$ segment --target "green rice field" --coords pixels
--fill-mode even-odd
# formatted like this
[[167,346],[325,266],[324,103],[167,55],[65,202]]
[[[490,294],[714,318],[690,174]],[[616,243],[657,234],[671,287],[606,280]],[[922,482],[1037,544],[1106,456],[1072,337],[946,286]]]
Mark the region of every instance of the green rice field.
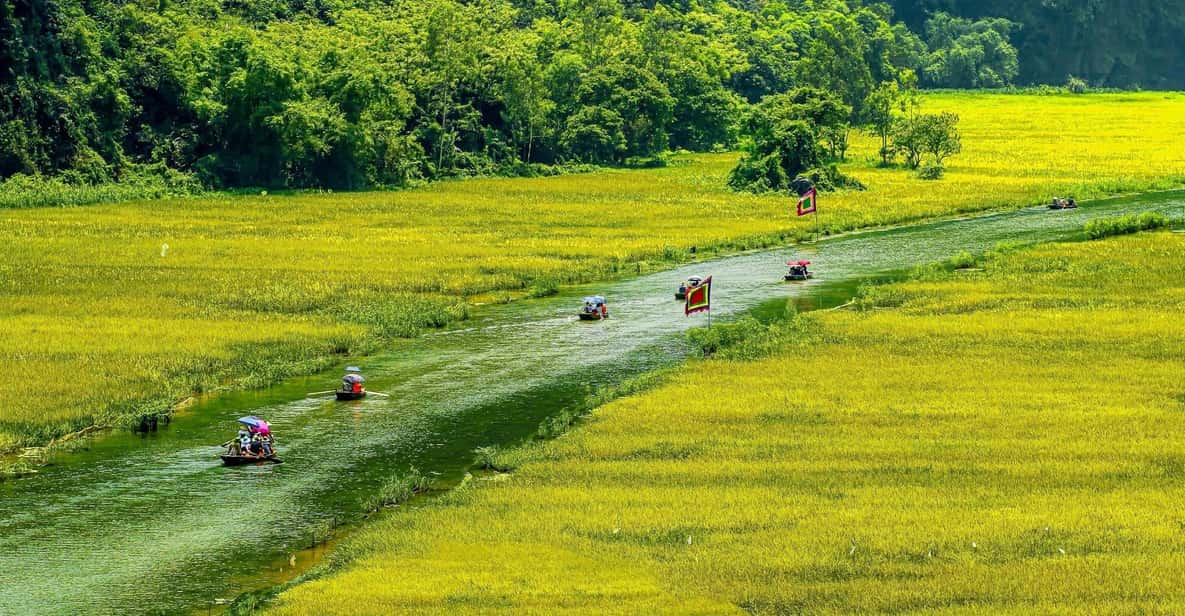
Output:
[[[227,387],[249,387],[329,366],[337,356],[378,348],[385,341],[465,317],[474,305],[548,292],[559,284],[608,278],[665,266],[687,258],[693,245],[701,254],[781,244],[812,236],[815,221],[793,217],[787,197],[734,194],[724,184],[736,155],[679,155],[666,169],[618,170],[550,178],[460,180],[402,192],[236,196],[162,200],[81,207],[0,210],[0,452],[36,445],[89,426],[132,425],[196,393]],[[963,117],[964,153],[951,159],[945,180],[925,182],[906,170],[877,168],[874,138],[856,137],[846,170],[869,185],[869,191],[823,195],[819,222],[826,233],[977,211],[1034,205],[1060,193],[1080,198],[1180,186],[1185,176],[1185,95],[1148,93],[1073,96],[938,94],[927,97],[926,109],[954,109]]]
[[271,612],[279,615],[425,613],[1015,613],[1176,613],[1185,608],[1185,559],[1181,558],[1184,388],[1185,235],[1162,231],[1084,242],[1050,244],[955,262],[962,269],[930,268],[904,282],[867,289],[851,307],[799,316],[714,357],[680,368],[655,390],[612,401],[564,436],[497,455],[493,464],[509,472],[483,471],[450,494],[381,516],[338,548],[322,575],[283,592]]

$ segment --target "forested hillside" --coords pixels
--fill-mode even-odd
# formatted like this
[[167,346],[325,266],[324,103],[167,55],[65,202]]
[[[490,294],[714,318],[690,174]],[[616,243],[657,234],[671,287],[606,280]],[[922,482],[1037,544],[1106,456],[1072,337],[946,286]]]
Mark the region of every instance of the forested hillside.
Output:
[[1048,0],[1040,2],[1029,0],[892,0],[898,17],[920,32],[926,29],[926,22],[933,13],[942,12],[967,18],[1004,17],[1014,23],[1011,40],[1022,58],[1017,79],[1021,83],[1064,83],[1069,75],[1078,76],[1093,84],[1120,88],[1185,89],[1185,0]]
[[[1018,56],[1009,37],[1028,37],[1033,29],[987,15],[973,21],[938,13],[914,32],[896,21],[887,4],[849,0],[785,1],[767,0],[0,0],[0,178],[58,177],[72,183],[126,182],[146,177],[218,187],[248,186],[357,188],[400,185],[444,176],[541,173],[558,164],[643,162],[671,148],[702,150],[735,146],[749,102],[804,86],[832,92],[851,108],[851,124],[862,123],[865,97],[882,81],[949,87],[996,87],[1045,69],[1027,67],[1043,59]],[[901,8],[912,22],[922,18],[918,8]]]

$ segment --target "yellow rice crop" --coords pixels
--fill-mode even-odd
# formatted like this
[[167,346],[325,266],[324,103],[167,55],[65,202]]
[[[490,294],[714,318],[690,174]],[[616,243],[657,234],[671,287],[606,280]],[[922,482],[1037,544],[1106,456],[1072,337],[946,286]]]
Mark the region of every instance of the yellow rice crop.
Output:
[[[43,441],[73,429],[158,409],[192,390],[244,379],[250,384],[324,365],[326,356],[462,316],[466,305],[522,289],[539,278],[562,282],[600,278],[635,270],[634,263],[679,260],[690,245],[727,250],[786,242],[811,232],[813,221],[791,217],[787,198],[730,194],[723,184],[735,154],[684,156],[668,168],[533,179],[480,179],[400,192],[208,198],[74,208],[0,211],[0,451]],[[924,183],[904,170],[876,169],[874,140],[857,137],[848,170],[871,186],[868,192],[825,195],[821,205],[823,227],[835,231],[976,210],[1034,204],[1054,194],[1076,192],[1079,197],[1180,185],[1185,176],[1185,95],[1149,93],[1126,95],[1052,96],[945,94],[928,97],[927,109],[955,109],[963,116],[964,154],[952,159],[946,180]]]
[[1049,245],[989,260],[986,270],[897,285],[882,294],[901,307],[806,315],[801,337],[761,361],[709,360],[683,367],[661,388],[608,404],[572,433],[513,453],[516,471],[468,482],[449,496],[380,518],[339,548],[340,568],[282,593],[273,614],[494,613],[934,613],[1178,613],[1185,609],[1185,580],[1180,503],[1185,494],[1185,384],[1185,320],[1185,236],[1160,232],[1087,243]]

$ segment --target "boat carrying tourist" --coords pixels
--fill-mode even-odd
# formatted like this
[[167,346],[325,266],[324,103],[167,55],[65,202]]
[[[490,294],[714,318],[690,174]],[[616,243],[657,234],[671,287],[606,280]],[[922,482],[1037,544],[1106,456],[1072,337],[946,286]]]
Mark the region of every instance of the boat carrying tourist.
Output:
[[680,300],[685,300],[689,290],[699,286],[703,282],[703,277],[698,275],[694,275],[688,277],[685,281],[680,284],[675,294],[675,299]]
[[256,416],[245,416],[237,420],[241,426],[236,437],[224,443],[225,451],[220,457],[225,465],[233,466],[264,462],[280,463],[276,457],[275,442],[268,422]]
[[789,271],[783,278],[788,281],[804,281],[813,278],[813,273],[809,271],[808,267],[812,261],[804,260],[798,261],[789,261],[785,264],[789,267]]
[[341,388],[335,391],[336,400],[358,400],[363,398],[367,395],[367,391],[363,384],[366,379],[360,374],[361,369],[355,366],[346,367],[346,373],[342,378],[342,383]]
[[583,305],[578,315],[581,320],[586,320],[590,321],[607,319],[609,315],[605,298],[599,295],[597,296],[591,296],[583,298]]

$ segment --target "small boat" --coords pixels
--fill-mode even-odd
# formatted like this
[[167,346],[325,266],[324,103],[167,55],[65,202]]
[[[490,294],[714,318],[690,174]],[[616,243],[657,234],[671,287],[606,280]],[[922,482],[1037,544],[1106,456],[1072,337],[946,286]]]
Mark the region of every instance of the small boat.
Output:
[[789,267],[789,271],[783,278],[788,281],[804,281],[813,278],[813,273],[808,270],[808,266],[812,263],[809,261],[802,260],[786,263]]
[[275,442],[270,430],[270,425],[266,421],[254,416],[247,416],[237,419],[244,426],[240,429],[238,438],[232,439],[223,445],[227,449],[219,456],[225,466],[238,466],[257,463],[280,463],[275,454]]
[[1052,210],[1076,209],[1078,205],[1074,198],[1065,199],[1055,198],[1051,202],[1047,207]]
[[681,283],[675,294],[675,299],[680,300],[685,300],[689,290],[697,287],[703,282],[703,277],[698,275],[694,276],[690,276],[685,282]]
[[604,296],[591,296],[584,298],[584,304],[578,315],[580,319],[588,321],[601,320],[608,318],[607,305]]
[[269,456],[249,456],[225,454],[219,455],[225,466],[237,466],[260,463],[282,463],[274,454]]
[[347,367],[347,374],[342,377],[342,387],[334,392],[337,400],[341,401],[358,400],[364,398],[367,392],[363,384],[366,380],[360,373],[360,368],[353,366]]

